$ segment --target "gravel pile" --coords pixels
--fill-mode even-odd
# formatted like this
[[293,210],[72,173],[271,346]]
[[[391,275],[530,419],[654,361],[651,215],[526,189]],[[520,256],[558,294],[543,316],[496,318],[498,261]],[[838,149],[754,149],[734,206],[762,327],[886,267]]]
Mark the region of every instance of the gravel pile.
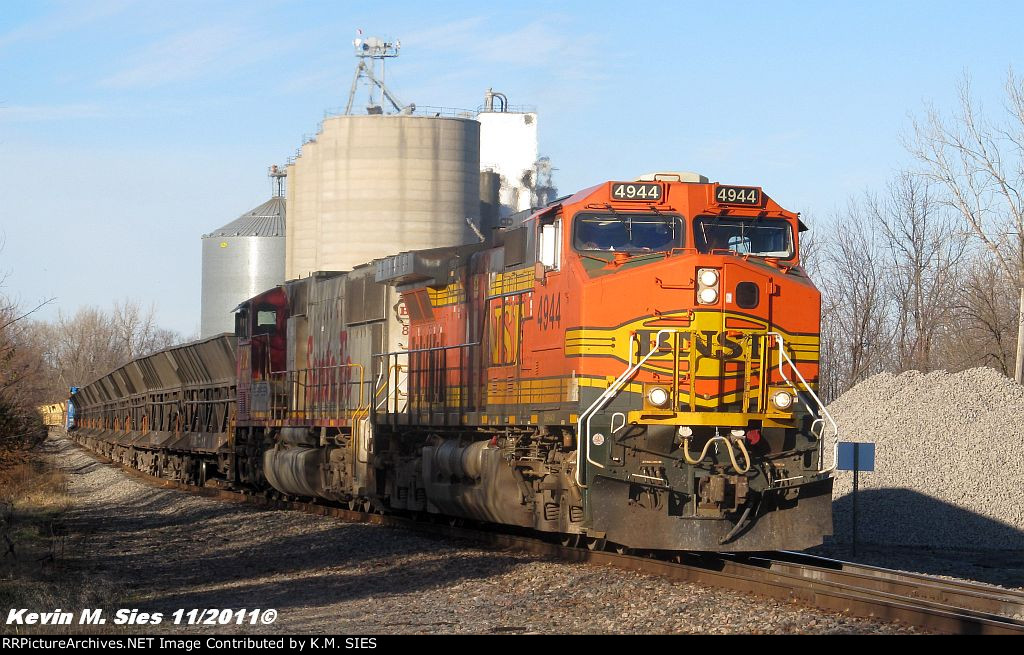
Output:
[[[875,442],[875,471],[859,475],[858,512],[858,542],[941,548],[996,550],[1024,550],[1024,415],[1024,388],[990,368],[977,368],[957,373],[912,371],[897,375],[885,373],[868,378],[828,406],[839,427],[841,441]],[[838,471],[834,494],[835,541],[845,544],[851,540],[852,472]]]
[[356,634],[428,633],[841,633],[911,633],[911,628],[840,615],[740,593],[670,581],[627,571],[550,560],[522,553],[487,550],[465,542],[433,538],[410,532],[293,512],[266,510],[142,484],[95,460],[65,439],[50,439],[53,456],[67,472],[74,506],[67,518],[71,559],[66,565],[89,570],[95,579],[110,579],[122,588],[123,606],[168,613],[180,608],[275,608],[279,619],[271,626],[206,626],[176,627],[167,623],[141,630],[170,633],[333,633]]

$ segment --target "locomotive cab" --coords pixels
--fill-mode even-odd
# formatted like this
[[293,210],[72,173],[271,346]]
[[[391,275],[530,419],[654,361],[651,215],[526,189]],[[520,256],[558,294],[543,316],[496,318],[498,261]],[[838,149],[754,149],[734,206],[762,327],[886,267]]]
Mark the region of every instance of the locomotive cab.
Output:
[[543,275],[542,293],[560,290],[567,309],[554,318],[564,326],[564,351],[579,385],[578,413],[573,417],[577,436],[576,480],[586,497],[592,531],[612,541],[651,548],[771,549],[778,546],[777,534],[785,534],[787,547],[817,545],[831,530],[831,454],[824,438],[825,420],[816,395],[820,296],[799,263],[798,238],[803,223],[756,188],[652,177],[647,181],[606,183],[564,201],[556,214],[567,226],[562,246],[568,275]]

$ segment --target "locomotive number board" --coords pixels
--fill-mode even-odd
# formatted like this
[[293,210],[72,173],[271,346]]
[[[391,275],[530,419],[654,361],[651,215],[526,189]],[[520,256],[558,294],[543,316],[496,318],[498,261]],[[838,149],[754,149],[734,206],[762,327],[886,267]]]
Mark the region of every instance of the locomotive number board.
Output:
[[626,182],[611,182],[611,199],[618,201],[637,201],[644,202],[661,201],[663,194],[662,185],[658,183]]
[[724,186],[718,186],[715,190],[714,199],[719,204],[723,204],[749,206],[760,206],[762,202],[762,193],[760,188],[754,187]]

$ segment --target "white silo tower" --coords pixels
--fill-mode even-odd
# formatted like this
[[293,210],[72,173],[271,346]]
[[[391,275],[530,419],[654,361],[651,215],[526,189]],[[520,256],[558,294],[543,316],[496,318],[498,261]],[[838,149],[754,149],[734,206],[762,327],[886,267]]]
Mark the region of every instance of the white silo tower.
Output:
[[491,171],[499,176],[500,216],[505,217],[517,212],[544,205],[553,198],[555,191],[551,182],[551,168],[548,159],[538,157],[538,115],[535,107],[510,105],[505,94],[488,89],[485,95],[484,103],[478,110],[476,118],[480,125],[480,163],[483,171]]

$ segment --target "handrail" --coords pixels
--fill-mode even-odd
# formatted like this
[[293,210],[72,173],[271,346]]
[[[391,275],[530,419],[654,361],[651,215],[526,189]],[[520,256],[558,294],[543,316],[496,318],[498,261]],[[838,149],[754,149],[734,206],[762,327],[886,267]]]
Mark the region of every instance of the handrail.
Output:
[[[811,430],[812,436],[814,432],[814,426],[821,422],[823,426],[826,418],[831,425],[834,437],[833,446],[833,463],[829,469],[819,468],[818,474],[831,473],[837,469],[838,461],[838,440],[839,432],[837,423],[828,411],[824,404],[810,386],[784,348],[784,340],[781,334],[774,332],[770,332],[765,335],[775,337],[779,353],[779,372],[785,382],[797,392],[797,396],[808,411],[813,414],[813,410],[800,393],[800,389],[784,372],[783,365],[788,364],[807,392],[815,402],[824,418],[820,416],[812,423]],[[824,429],[818,438],[824,438]],[[824,455],[821,462],[824,467]]]
[[[577,423],[578,442],[577,447],[577,465],[575,473],[575,480],[580,488],[588,488],[581,480],[581,473],[584,456],[587,462],[601,468],[605,466],[591,459],[589,454],[590,434],[590,422],[594,415],[604,407],[621,389],[629,378],[633,376],[660,347],[662,335],[672,334],[674,330],[664,329],[657,332],[651,350],[634,365],[632,364],[633,352],[633,344],[637,334],[630,334],[628,358],[626,370],[610,385],[599,396],[579,417]],[[586,419],[586,429],[584,430],[584,419]]]
[[380,353],[373,353],[371,357],[379,357],[405,355],[412,353],[417,353],[465,348],[481,345],[481,342],[474,342],[472,343],[467,343],[432,347],[416,349],[412,349]]
[[[273,419],[317,419],[330,417],[332,411],[338,411],[339,417],[348,412],[350,419],[354,418],[364,406],[365,368],[361,363],[348,363],[328,366],[313,367],[272,373],[262,381],[268,383],[271,389],[271,398],[267,413]],[[339,412],[344,389],[346,401],[351,386],[357,386],[358,390],[355,406],[345,412]],[[358,369],[358,380],[329,379],[325,373],[338,371],[341,369]],[[283,405],[277,402],[277,394],[283,394],[284,401]],[[322,399],[318,394],[326,391],[327,397]],[[324,406],[332,403],[336,405],[332,407]]]
[[[434,376],[426,383],[430,390],[426,399],[417,394],[415,405],[412,401],[413,396],[407,395],[404,412],[421,411],[424,404],[429,406],[425,409],[429,412],[433,411],[432,406],[437,403],[444,403],[446,394],[443,377],[451,371],[446,364],[448,351],[459,351],[480,346],[482,342],[467,342],[467,343],[408,349],[389,352],[373,353],[372,358],[395,358],[395,364],[388,363],[387,380],[383,382],[381,388],[374,391],[373,401],[376,405],[374,411],[379,410],[381,406],[385,406],[385,413],[397,415],[403,411],[399,405],[400,401],[402,383],[411,384],[411,376],[418,375]],[[413,368],[412,364],[399,364],[398,357],[432,353],[441,355],[441,360],[436,367],[431,359],[424,368]],[[376,402],[376,398],[383,390],[389,390],[380,403]],[[389,402],[394,397],[394,412],[389,409]],[[394,394],[389,388],[392,382],[394,383]],[[435,392],[439,394],[440,401],[433,396]],[[404,380],[400,377],[404,371],[405,376]],[[394,380],[390,378],[394,371]],[[440,385],[439,389],[434,387]]]
[[[384,392],[388,390],[390,383],[392,371],[398,373],[403,369],[409,366],[396,363],[389,365],[387,371],[380,374],[377,381],[377,388],[374,394],[374,402]],[[383,397],[374,407],[375,412],[380,410],[382,406],[386,406],[391,397],[391,393],[387,392]],[[396,404],[395,411],[398,412],[398,397],[402,381],[396,374],[396,386],[395,390]],[[407,374],[405,380],[409,379]]]

